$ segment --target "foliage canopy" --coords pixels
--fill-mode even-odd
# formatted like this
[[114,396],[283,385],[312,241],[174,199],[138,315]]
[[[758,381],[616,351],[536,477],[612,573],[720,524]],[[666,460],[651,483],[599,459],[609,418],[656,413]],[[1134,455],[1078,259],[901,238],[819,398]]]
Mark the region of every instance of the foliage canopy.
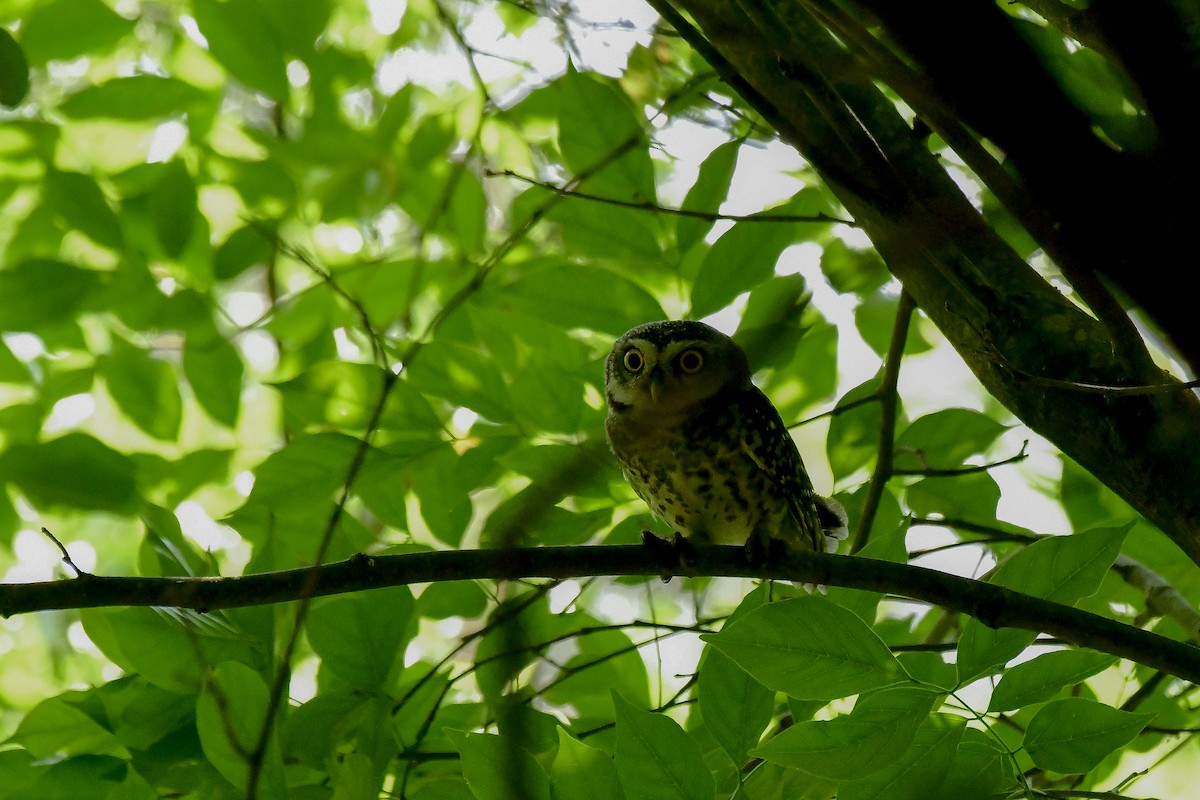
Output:
[[[153,798],[821,798],[1167,796],[1192,785],[1198,655],[1180,643],[1200,640],[1197,401],[1177,380],[1200,362],[1193,325],[1151,281],[1195,216],[1183,201],[1162,213],[1159,238],[1098,189],[1162,199],[1200,174],[1165,79],[1194,70],[1191,7],[1156,0],[1119,12],[1108,3],[928,4],[924,11],[974,34],[972,59],[920,15],[868,0],[727,3],[651,0],[650,7],[536,3],[383,2],[4,0],[0,11],[0,387],[0,800],[70,797]],[[762,573],[828,584],[827,592],[758,579],[735,551],[699,554],[714,569],[664,583],[635,547],[645,529],[666,533],[624,483],[604,445],[602,363],[614,337],[646,320],[703,316],[735,334],[798,440],[817,484],[850,510],[856,561],[814,555]],[[518,549],[538,547],[538,571],[521,573]],[[923,566],[976,579],[939,582]],[[1135,32],[1159,33],[1151,55]]]

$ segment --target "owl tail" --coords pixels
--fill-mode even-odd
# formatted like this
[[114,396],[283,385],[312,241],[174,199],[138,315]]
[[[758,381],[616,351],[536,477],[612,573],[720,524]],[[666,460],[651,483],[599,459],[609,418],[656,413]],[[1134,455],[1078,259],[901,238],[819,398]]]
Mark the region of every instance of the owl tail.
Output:
[[834,553],[838,550],[840,542],[848,538],[848,516],[840,503],[833,499],[817,496],[816,501],[818,516],[824,537],[824,551],[828,553]]

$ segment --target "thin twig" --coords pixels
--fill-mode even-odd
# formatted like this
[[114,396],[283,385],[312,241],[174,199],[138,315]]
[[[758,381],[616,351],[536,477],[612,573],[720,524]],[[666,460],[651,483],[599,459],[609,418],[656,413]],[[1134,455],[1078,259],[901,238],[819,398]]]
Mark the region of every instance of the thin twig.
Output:
[[758,213],[748,214],[730,214],[664,206],[647,201],[631,201],[598,195],[539,180],[505,169],[485,172],[486,177],[509,177],[546,190],[569,197],[644,211],[695,218],[707,221],[726,221],[760,223],[838,223],[857,228],[857,223],[822,213],[811,215]]
[[834,417],[864,405],[879,401],[879,394],[877,392],[870,395],[853,400],[797,422],[787,425],[788,429],[794,429],[817,421],[826,417]]
[[57,547],[62,555],[62,562],[68,566],[75,574],[76,578],[92,578],[94,576],[78,567],[73,561],[64,545],[45,527],[41,527],[41,532],[51,540]]
[[1019,452],[1012,456],[1002,460],[985,464],[954,468],[924,468],[908,469],[892,467],[891,476],[952,477],[980,472],[986,472],[997,467],[1020,462],[1028,458],[1027,448],[1029,441],[1025,440]]

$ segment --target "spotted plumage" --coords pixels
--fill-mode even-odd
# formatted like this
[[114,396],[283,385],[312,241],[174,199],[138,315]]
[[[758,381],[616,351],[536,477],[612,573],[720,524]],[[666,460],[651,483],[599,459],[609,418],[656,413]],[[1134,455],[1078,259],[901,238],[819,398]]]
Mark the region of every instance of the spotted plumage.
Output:
[[607,439],[632,487],[657,517],[692,541],[760,546],[775,538],[804,549],[833,550],[845,533],[845,516],[838,504],[816,495],[796,447],[775,407],[751,381],[749,364],[743,351],[731,338],[702,323],[693,321],[653,322],[633,328],[618,340],[606,361]]

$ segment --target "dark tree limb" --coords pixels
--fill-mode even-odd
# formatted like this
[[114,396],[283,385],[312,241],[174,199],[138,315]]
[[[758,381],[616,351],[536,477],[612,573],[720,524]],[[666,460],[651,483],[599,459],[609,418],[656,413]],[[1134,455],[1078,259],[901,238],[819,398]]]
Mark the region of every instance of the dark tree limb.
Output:
[[[1115,337],[1116,324],[1105,325],[1070,302],[1018,256],[957,187],[921,136],[916,135],[846,41],[829,30],[806,3],[767,3],[762,0],[673,0],[652,0],[656,9],[669,8],[681,35],[812,164],[870,238],[890,270],[951,343],[986,389],[1012,412],[1128,502],[1176,543],[1195,562],[1200,564],[1200,499],[1191,477],[1200,473],[1200,449],[1194,446],[1195,431],[1200,429],[1200,402],[1187,390],[1149,394],[1097,395],[1074,386],[1143,387],[1175,382]],[[1037,207],[1082,169],[1078,152],[1059,156],[1067,136],[1091,136],[1091,128],[1072,107],[1051,109],[1068,126],[1036,152],[1042,138],[1028,135],[1030,125],[1042,132],[1046,120],[1023,113],[996,118],[994,111],[974,104],[962,120],[973,128],[1005,125],[1013,143],[1009,158],[1027,157],[1026,163],[1071,164],[1074,172],[1037,184],[1043,193],[1030,189],[1026,202]],[[1111,276],[1126,263],[1106,250],[1118,226],[1107,216],[1082,219],[1070,237],[1064,224],[1059,245],[1076,249],[1089,264],[1097,250]],[[976,14],[998,30],[980,31],[1001,51],[1015,39],[991,10],[968,10],[957,5],[955,14]],[[1038,92],[1023,101],[1039,109],[1055,105],[1054,80],[1039,72]],[[978,85],[990,91],[1028,85],[1004,73],[1002,82],[982,75]],[[1180,259],[1146,250],[1139,259],[1148,265],[1176,264]],[[1124,161],[1092,143],[1099,165]],[[936,83],[946,109],[956,108],[951,89]],[[1138,242],[1165,241],[1177,249],[1185,237],[1144,237]],[[1151,196],[1170,206],[1175,195],[1133,192],[1123,196]],[[1022,45],[1021,69],[1039,68]],[[913,33],[910,52],[917,53],[917,36],[934,36],[928,31]],[[1112,192],[1092,192],[1106,203]],[[997,69],[1007,61],[990,59]]]
[[[660,557],[641,545],[447,551],[375,557],[361,555],[328,565],[237,577],[205,578],[92,577],[0,586],[0,613],[4,616],[53,609],[76,609],[110,606],[149,606],[187,608],[202,611],[285,602],[340,593],[405,584],[468,579],[573,578],[598,575],[659,577],[665,568]],[[691,575],[775,579],[829,586],[841,586],[908,597],[972,616],[990,627],[1009,627],[1043,632],[1070,643],[1134,661],[1200,684],[1200,648],[1097,615],[994,585],[925,568],[858,557],[797,552],[774,564],[754,567],[746,560],[743,547],[703,546],[694,548],[688,567]]]

